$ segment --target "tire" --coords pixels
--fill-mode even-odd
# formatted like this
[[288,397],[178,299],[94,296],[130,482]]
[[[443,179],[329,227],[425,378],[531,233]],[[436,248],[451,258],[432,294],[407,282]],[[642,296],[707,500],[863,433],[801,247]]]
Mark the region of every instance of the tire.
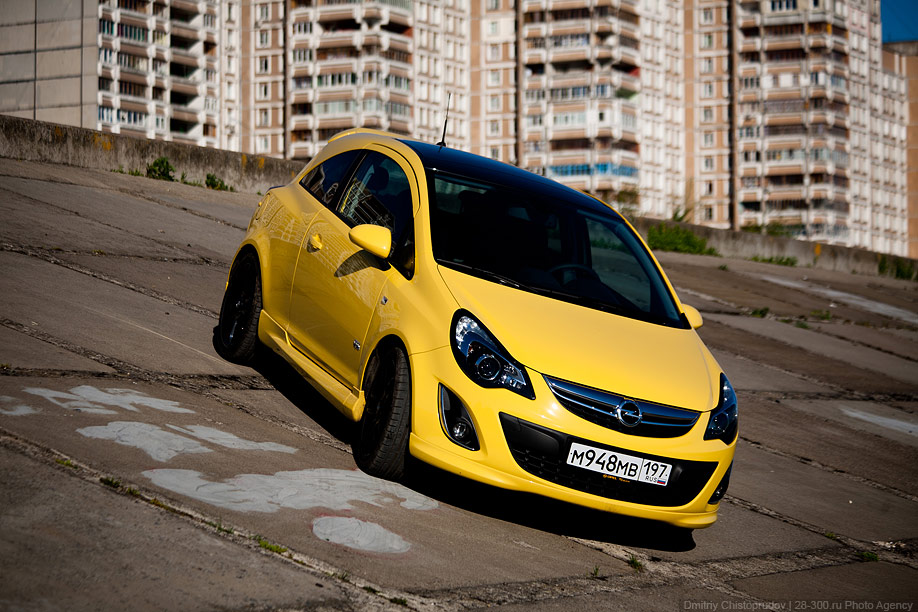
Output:
[[373,354],[367,366],[365,394],[366,404],[353,445],[354,456],[358,467],[370,475],[391,480],[398,480],[404,474],[410,428],[411,402],[411,378],[407,355],[400,345],[390,345]]
[[258,340],[258,322],[262,306],[260,271],[258,259],[254,251],[245,251],[234,261],[221,307],[218,325],[214,329],[213,341],[215,349],[219,355],[230,362],[245,365],[253,361]]

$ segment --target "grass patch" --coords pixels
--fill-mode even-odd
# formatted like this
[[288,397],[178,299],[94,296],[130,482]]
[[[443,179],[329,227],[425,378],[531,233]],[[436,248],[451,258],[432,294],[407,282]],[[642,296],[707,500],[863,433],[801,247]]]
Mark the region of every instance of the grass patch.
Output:
[[913,262],[907,259],[899,257],[880,254],[878,262],[878,273],[881,275],[888,275],[898,279],[909,280],[916,278],[915,269]]
[[764,318],[768,315],[769,311],[769,307],[761,307],[763,308],[758,308],[751,311],[750,315],[754,317],[760,318]]
[[373,587],[367,585],[367,586],[362,587],[365,591],[369,593],[374,595],[379,594],[379,590]]
[[389,599],[389,602],[398,605],[407,607],[408,603],[406,599],[404,598],[397,597],[393,597]]
[[627,564],[631,567],[637,572],[643,572],[644,568],[644,564],[632,554]]
[[270,542],[264,539],[259,536],[255,536],[255,538],[261,548],[268,550],[275,553],[280,554],[284,553],[288,551],[288,549],[284,547]]
[[590,577],[595,579],[599,578],[599,573],[600,569],[598,565],[596,565],[590,573],[589,575]]
[[810,327],[806,321],[801,321],[799,320],[794,323],[795,327],[803,329],[810,329]]
[[833,532],[829,531],[824,533],[824,536],[832,540],[838,540],[838,535]]
[[830,321],[832,318],[832,313],[828,310],[815,310],[811,312],[811,316],[823,321]]
[[718,269],[722,271],[728,271],[728,266],[725,264],[721,264],[723,265],[718,266]]
[[219,533],[233,534],[234,532],[232,528],[227,528],[223,526],[221,522],[205,521],[205,523],[215,529]]
[[98,480],[104,485],[114,489],[118,489],[121,487],[121,483],[119,480],[109,477],[102,477]]
[[879,559],[877,554],[869,551],[862,551],[856,554],[862,561],[871,562],[877,562]]
[[151,504],[169,512],[177,514],[179,513],[178,510],[172,507],[166,503],[161,501],[154,497],[150,502]]
[[175,169],[169,161],[167,157],[161,156],[147,166],[146,175],[149,178],[168,181],[175,181],[174,175]]
[[126,493],[134,497],[141,497],[141,493],[137,489],[132,487],[129,487],[125,489]]
[[[76,466],[71,460],[67,459],[56,459],[56,463],[63,466],[72,468],[76,468]],[[0,368],[1,366],[5,364],[0,364]]]
[[649,228],[648,233],[648,244],[650,248],[656,250],[715,256],[719,256],[718,252],[713,248],[707,246],[707,240],[694,234],[691,230],[675,225],[660,224]]
[[212,173],[207,173],[205,181],[205,186],[210,189],[221,191],[226,191],[235,192],[235,189],[231,186],[226,184],[223,180]]
[[795,267],[798,261],[796,257],[790,256],[774,256],[766,258],[754,256],[749,259],[756,262],[767,263],[790,267]]

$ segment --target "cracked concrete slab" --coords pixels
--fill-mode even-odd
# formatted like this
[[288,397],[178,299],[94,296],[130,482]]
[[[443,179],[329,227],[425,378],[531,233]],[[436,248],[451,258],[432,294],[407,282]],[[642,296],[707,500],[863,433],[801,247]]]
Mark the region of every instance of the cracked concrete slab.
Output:
[[274,556],[242,547],[151,506],[131,499],[69,475],[65,466],[54,468],[0,447],[0,500],[0,609],[59,610],[65,601],[68,610],[122,609],[129,601],[131,610],[275,608],[360,609],[359,602],[333,579],[295,566]]
[[884,491],[870,487],[837,473],[832,473],[789,458],[775,455],[741,442],[737,450],[730,490],[730,494],[746,501],[754,503],[813,525],[821,526],[826,531],[865,541],[888,541],[918,537],[918,524],[915,520],[916,503]]
[[72,370],[92,372],[114,372],[112,368],[89,359],[0,325],[0,364],[5,364],[8,368],[30,369]]

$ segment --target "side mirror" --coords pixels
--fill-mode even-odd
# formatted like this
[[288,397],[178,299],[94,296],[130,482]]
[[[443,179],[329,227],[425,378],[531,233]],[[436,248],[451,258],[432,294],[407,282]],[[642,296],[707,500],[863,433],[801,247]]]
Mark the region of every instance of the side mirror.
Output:
[[687,320],[693,329],[699,329],[703,324],[703,320],[699,311],[695,308],[687,304],[683,304],[683,310]]
[[349,237],[352,242],[363,249],[382,259],[388,258],[391,250],[391,233],[389,229],[381,226],[370,224],[362,224],[351,229],[349,233]]

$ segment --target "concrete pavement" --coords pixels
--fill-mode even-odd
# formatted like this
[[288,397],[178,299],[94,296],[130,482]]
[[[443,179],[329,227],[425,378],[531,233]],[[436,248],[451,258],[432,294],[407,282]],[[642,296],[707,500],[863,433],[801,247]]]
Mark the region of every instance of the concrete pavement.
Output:
[[373,479],[358,471],[348,450],[352,428],[282,362],[268,357],[254,370],[225,363],[209,344],[228,266],[257,198],[97,171],[0,159],[0,463],[0,497],[0,609],[112,609],[130,602],[135,609],[395,609],[444,610],[501,607],[508,610],[870,609],[918,603],[918,477],[915,424],[918,401],[918,332],[909,317],[918,312],[918,283],[717,258],[657,254],[685,302],[699,306],[708,323],[699,331],[732,379],[740,396],[741,436],[731,487],[715,527],[690,533],[482,486],[419,465],[402,485]]

